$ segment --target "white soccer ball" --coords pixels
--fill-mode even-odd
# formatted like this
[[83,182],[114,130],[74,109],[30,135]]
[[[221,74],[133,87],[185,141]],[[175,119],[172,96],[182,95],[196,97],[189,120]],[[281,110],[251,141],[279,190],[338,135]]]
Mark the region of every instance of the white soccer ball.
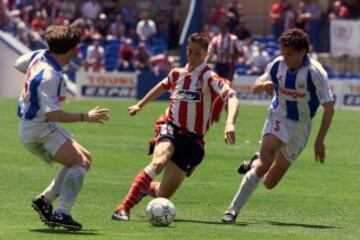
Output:
[[175,218],[176,214],[176,210],[174,204],[169,200],[165,198],[155,198],[149,202],[146,208],[146,214],[150,223],[155,226],[167,226],[171,224],[171,223]]

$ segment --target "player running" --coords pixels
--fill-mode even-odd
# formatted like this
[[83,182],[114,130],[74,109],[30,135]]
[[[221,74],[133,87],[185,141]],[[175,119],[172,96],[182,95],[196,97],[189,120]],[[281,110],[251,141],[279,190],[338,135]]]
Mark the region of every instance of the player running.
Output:
[[242,180],[240,187],[232,201],[222,220],[225,223],[234,223],[240,211],[262,179],[266,188],[271,189],[277,185],[304,148],[309,138],[311,127],[311,119],[315,116],[318,106],[322,105],[324,110],[320,128],[316,139],[314,148],[316,161],[323,163],[325,159],[325,148],[324,139],[331,124],[334,112],[334,97],[329,88],[327,74],[319,62],[309,57],[309,42],[306,33],[298,29],[292,29],[282,34],[280,38],[281,51],[282,55],[269,64],[265,73],[257,79],[253,87],[253,93],[258,94],[264,91],[271,95],[275,89],[275,95],[269,108],[266,121],[263,128],[262,139],[259,156],[255,154],[251,161],[243,163],[239,169],[239,173],[246,173]]

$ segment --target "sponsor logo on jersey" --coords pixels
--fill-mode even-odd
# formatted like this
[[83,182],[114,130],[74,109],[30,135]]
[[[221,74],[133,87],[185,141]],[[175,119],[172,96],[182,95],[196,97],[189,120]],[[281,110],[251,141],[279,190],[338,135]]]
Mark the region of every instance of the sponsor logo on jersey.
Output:
[[306,93],[296,92],[298,91],[287,90],[289,89],[280,88],[280,93],[286,96],[290,97],[295,100],[297,99],[304,98],[306,95]]
[[184,90],[181,90],[177,92],[179,93],[174,94],[173,99],[183,101],[193,101],[197,102],[201,101],[201,97],[200,92]]

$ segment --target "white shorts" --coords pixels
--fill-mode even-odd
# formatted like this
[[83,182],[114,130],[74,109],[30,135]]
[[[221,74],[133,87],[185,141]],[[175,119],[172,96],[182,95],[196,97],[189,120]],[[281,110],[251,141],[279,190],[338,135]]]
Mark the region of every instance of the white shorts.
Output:
[[284,155],[291,163],[295,161],[305,147],[307,143],[310,134],[311,126],[311,122],[303,123],[296,122],[282,117],[277,116],[273,112],[268,112],[267,118],[262,131],[262,137],[267,134],[271,134],[275,136],[282,141],[282,146],[280,149]]
[[[20,130],[20,140],[23,146],[29,151],[33,154],[37,156],[49,164],[53,162],[55,155],[63,144],[68,140],[72,139],[71,134],[61,128],[57,127],[58,128],[52,128],[50,132],[46,135],[42,137],[39,137],[41,134],[34,136],[34,138],[30,140],[28,134],[23,134]],[[43,132],[48,131],[47,129]]]

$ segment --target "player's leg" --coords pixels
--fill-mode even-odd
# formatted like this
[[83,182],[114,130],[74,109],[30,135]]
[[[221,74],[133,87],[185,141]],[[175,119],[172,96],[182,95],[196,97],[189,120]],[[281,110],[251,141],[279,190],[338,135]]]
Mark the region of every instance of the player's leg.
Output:
[[243,178],[239,188],[223,218],[223,223],[234,223],[237,216],[252,194],[257,187],[261,179],[266,173],[268,171],[274,160],[276,152],[281,146],[281,141],[275,136],[271,134],[267,134],[263,136],[260,151],[260,156],[259,160],[255,162],[255,167],[248,171]]
[[280,181],[287,171],[291,165],[291,163],[284,155],[281,150],[278,150],[274,161],[270,168],[267,172],[263,178],[263,182],[265,186],[267,189],[271,189],[275,187]]
[[83,181],[87,171],[90,167],[91,163],[91,154],[75,140],[69,139],[62,145],[56,153],[54,157],[54,161],[62,164],[68,168],[68,170],[64,177],[61,188],[60,197],[58,205],[52,218],[51,222],[56,225],[61,226],[74,230],[79,230],[83,226],[72,219],[70,212],[75,203],[76,199],[80,193]]
[[129,216],[130,210],[147,194],[150,187],[151,181],[155,178],[157,174],[161,173],[162,170],[169,161],[172,156],[174,151],[174,147],[172,142],[169,138],[164,138],[160,140],[155,146],[153,154],[153,158],[150,164],[136,176],[132,185],[128,193],[124,198],[122,202],[118,205],[115,212],[112,216],[113,220],[118,220],[129,221]]
[[161,183],[159,187],[159,192],[158,197],[163,197],[168,199],[175,193],[178,188],[182,183],[186,176],[186,173],[182,170],[172,161],[168,161],[168,162],[164,169],[164,172]]

